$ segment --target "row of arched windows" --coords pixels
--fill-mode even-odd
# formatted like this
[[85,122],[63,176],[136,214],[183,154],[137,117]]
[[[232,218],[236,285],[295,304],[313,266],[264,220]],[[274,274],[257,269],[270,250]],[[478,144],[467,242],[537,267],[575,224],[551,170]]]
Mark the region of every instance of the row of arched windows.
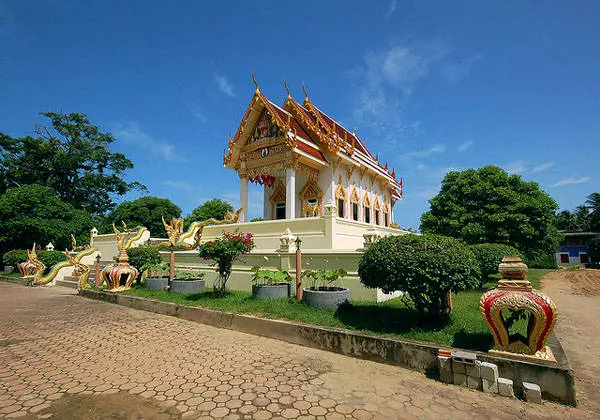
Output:
[[390,222],[390,208],[388,204],[381,205],[379,198],[376,195],[373,204],[367,191],[366,190],[361,201],[356,187],[353,187],[352,191],[348,200],[346,189],[340,182],[336,189],[337,217],[346,218],[367,223],[371,223],[372,216],[375,224],[380,225],[389,226]]

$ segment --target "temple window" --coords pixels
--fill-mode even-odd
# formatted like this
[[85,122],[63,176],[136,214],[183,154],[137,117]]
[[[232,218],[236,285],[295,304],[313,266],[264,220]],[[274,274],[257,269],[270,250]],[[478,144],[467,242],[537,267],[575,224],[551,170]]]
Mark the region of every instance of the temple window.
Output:
[[300,193],[300,197],[302,205],[302,217],[316,217],[321,216],[321,205],[322,201],[323,193],[321,189],[316,182],[312,181],[308,181],[305,186]]
[[335,194],[337,203],[338,213],[338,217],[346,217],[346,208],[347,194],[342,182],[341,176],[340,176],[336,190]]
[[273,213],[274,219],[286,219],[286,196],[285,187],[280,179],[276,185],[273,193],[270,199],[273,205]]
[[350,197],[351,206],[352,210],[352,215],[351,215],[353,220],[358,221],[359,219],[359,206],[360,200],[355,186],[352,190]]
[[378,197],[375,197],[374,206],[374,212],[375,224],[379,225],[381,224],[381,220],[380,216],[381,212],[381,206]]
[[384,216],[384,224],[387,228],[389,225],[389,218],[390,210],[388,205],[387,202],[384,206],[383,210]]
[[365,192],[364,196],[363,197],[363,208],[364,222],[367,223],[371,223],[371,204],[368,192]]
[[285,201],[280,203],[276,203],[275,208],[275,219],[279,220],[280,219],[285,219],[286,217],[286,205]]

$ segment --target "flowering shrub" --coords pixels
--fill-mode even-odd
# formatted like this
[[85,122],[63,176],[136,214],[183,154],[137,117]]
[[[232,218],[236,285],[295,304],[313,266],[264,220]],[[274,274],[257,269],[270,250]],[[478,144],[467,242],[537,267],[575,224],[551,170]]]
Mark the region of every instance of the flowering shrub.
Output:
[[233,263],[243,255],[249,253],[255,246],[252,233],[229,232],[225,232],[221,238],[201,244],[199,248],[200,257],[206,260],[213,260],[219,274],[218,278],[214,285],[215,292],[224,293],[226,283],[231,273]]

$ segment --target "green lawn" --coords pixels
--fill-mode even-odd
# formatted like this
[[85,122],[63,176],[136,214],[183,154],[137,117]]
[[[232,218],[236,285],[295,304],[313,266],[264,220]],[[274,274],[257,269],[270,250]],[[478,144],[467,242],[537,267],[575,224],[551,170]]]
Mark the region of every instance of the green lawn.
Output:
[[[240,314],[247,314],[267,318],[288,320],[330,327],[343,328],[364,333],[398,337],[469,349],[487,351],[493,344],[493,340],[479,312],[479,300],[483,291],[468,290],[453,296],[454,308],[447,321],[420,323],[415,312],[406,306],[398,299],[381,303],[353,301],[351,305],[342,307],[338,311],[312,308],[292,300],[257,301],[252,299],[250,292],[231,291],[224,297],[217,298],[213,296],[212,290],[193,295],[172,294],[164,291],[152,291],[140,288],[134,288],[122,294],[153,298],[163,301],[218,310]],[[529,278],[535,288],[539,288],[540,278],[552,270],[530,269]],[[495,283],[488,283],[489,288],[495,287]]]
[[15,277],[17,278],[22,277],[21,273],[18,271],[13,271],[12,273],[8,273],[4,272],[0,273],[0,275],[7,277]]

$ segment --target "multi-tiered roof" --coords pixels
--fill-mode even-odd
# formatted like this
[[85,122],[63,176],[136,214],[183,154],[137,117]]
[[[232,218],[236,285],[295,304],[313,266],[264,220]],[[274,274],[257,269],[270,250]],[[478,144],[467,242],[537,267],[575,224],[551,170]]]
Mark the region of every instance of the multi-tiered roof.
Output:
[[256,84],[256,90],[234,137],[228,139],[228,146],[224,151],[223,156],[224,166],[231,169],[238,170],[242,147],[246,144],[256,126],[259,117],[266,110],[273,124],[280,129],[285,139],[285,144],[297,154],[313,160],[320,165],[327,166],[336,160],[343,161],[345,165],[353,166],[367,172],[372,176],[389,185],[394,200],[402,197],[402,180],[397,180],[395,170],[390,170],[388,164],[383,165],[367,148],[365,144],[355,133],[349,131],[314,105],[304,90],[305,98],[302,104],[295,101],[286,85],[288,95],[282,107],[278,106],[265,97]]

